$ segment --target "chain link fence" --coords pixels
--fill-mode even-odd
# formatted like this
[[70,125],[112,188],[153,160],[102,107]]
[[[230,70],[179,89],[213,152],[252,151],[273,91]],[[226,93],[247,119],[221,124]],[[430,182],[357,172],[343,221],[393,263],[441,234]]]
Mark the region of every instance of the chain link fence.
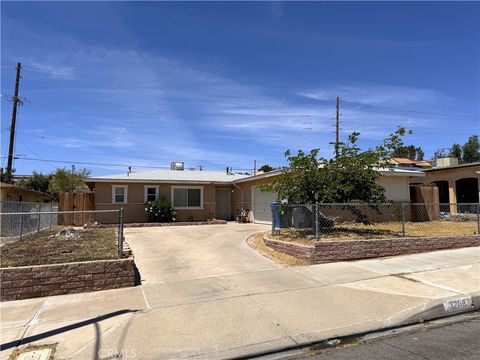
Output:
[[91,241],[103,241],[105,236],[113,233],[118,246],[118,256],[123,258],[123,250],[124,212],[123,208],[118,210],[65,211],[58,211],[58,205],[47,203],[30,203],[22,202],[15,204],[11,202],[1,202],[0,207],[0,246],[8,243],[31,240],[35,241],[39,240],[44,241],[56,238],[72,240],[82,246]]
[[[58,204],[54,203],[24,202],[6,201],[0,201],[0,213],[1,217],[0,222],[0,237],[5,238],[20,238],[24,235],[35,233],[56,226],[58,222]],[[18,215],[9,215],[13,213]]]
[[387,203],[375,204],[355,203],[333,204],[287,204],[277,203],[272,205],[272,235],[291,240],[346,239],[367,239],[397,237],[411,237],[471,235],[480,233],[480,204],[476,203],[463,204],[457,203]]

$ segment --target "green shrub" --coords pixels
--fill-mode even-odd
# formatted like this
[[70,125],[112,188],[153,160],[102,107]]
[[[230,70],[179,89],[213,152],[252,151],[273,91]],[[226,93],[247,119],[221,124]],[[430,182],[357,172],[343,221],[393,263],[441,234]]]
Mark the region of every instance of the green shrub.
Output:
[[163,197],[154,201],[150,201],[145,203],[145,211],[147,216],[148,222],[171,222],[176,221],[176,213],[171,206],[170,201]]

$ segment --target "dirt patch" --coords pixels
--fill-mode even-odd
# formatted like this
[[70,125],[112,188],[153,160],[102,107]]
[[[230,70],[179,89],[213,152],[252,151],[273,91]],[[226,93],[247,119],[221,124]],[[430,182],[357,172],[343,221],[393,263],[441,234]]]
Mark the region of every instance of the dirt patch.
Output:
[[281,264],[288,266],[299,266],[308,265],[309,263],[296,257],[279,252],[271,248],[266,246],[263,239],[265,232],[261,232],[250,236],[247,240],[247,244],[255,250],[264,256],[276,263]]
[[[405,223],[405,236],[403,235],[402,224],[397,222],[378,223],[369,225],[354,223],[344,223],[337,225],[331,229],[321,229],[320,240],[339,240],[380,239],[388,239],[405,237],[448,236],[464,236],[477,234],[478,226],[476,221],[439,221],[421,222],[409,222]],[[274,235],[269,234],[269,238],[295,243],[307,245],[314,245],[315,241],[315,237],[312,229],[281,229],[280,232]]]
[[79,237],[71,238],[54,235],[64,228],[56,227],[36,234],[30,235],[16,242],[4,245],[1,249],[2,254],[1,259],[1,267],[10,267],[64,263],[85,261],[118,259],[117,237],[115,229],[108,228],[100,229],[80,229],[76,228],[75,232]]

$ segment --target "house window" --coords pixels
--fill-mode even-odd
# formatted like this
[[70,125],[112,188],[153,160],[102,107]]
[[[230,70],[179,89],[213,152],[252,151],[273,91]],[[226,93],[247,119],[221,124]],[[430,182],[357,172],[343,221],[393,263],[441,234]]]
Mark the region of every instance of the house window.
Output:
[[145,186],[144,195],[144,200],[145,202],[154,201],[158,199],[159,197],[159,187],[157,186]]
[[174,208],[203,208],[203,187],[172,187],[172,203]]
[[128,189],[126,185],[121,185],[117,186],[113,186],[112,189],[112,203],[127,203],[127,191]]

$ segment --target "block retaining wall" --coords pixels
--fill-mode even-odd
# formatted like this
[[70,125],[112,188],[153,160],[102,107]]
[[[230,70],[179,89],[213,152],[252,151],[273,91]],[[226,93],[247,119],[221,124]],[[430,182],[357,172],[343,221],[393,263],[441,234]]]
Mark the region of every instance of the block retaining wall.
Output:
[[283,241],[278,240],[270,239],[265,235],[263,239],[265,245],[275,250],[295,257],[299,259],[307,261],[311,264],[314,251],[314,247],[306,245],[299,244]]
[[111,289],[135,286],[135,265],[133,256],[125,259],[109,260],[102,260],[83,262],[19,267],[0,268],[1,293],[0,301],[5,301],[82,292]]
[[313,246],[304,245],[271,239],[265,234],[264,239],[265,245],[273,249],[301,259],[306,260],[311,264],[315,264],[383,257],[394,256],[458,248],[480,246],[480,235],[460,236],[436,237],[394,238],[389,239],[330,241],[325,241],[321,240]]

